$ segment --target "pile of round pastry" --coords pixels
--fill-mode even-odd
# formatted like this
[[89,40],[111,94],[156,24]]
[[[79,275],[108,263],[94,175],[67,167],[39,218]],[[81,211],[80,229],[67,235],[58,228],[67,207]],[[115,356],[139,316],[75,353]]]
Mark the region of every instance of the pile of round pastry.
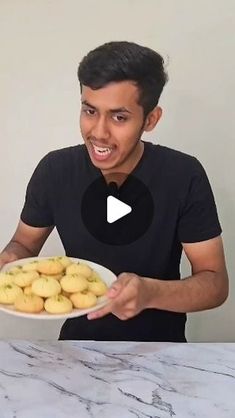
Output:
[[57,314],[63,314],[72,312],[73,308],[84,309],[91,308],[97,304],[98,297],[104,295],[107,290],[107,286],[96,271],[85,263],[77,263],[73,262],[65,256],[32,261],[21,265],[12,267],[9,271],[0,273],[0,304],[13,305],[15,310],[27,313],[40,313],[45,309],[46,313]]

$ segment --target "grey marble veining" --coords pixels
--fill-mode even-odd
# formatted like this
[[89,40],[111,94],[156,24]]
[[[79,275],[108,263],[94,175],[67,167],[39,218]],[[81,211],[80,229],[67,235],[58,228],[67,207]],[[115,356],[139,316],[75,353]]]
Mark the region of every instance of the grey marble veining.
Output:
[[135,418],[166,418],[170,417],[189,418],[193,417],[200,418],[235,418],[235,344],[208,344],[142,343],[116,342],[70,342],[66,341],[46,342],[16,341],[0,342],[0,418]]

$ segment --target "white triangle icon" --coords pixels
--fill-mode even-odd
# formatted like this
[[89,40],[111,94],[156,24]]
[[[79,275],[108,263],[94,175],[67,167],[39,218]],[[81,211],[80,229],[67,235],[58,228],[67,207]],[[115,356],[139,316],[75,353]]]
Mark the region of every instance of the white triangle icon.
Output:
[[131,212],[132,210],[131,206],[130,206],[126,204],[120,200],[110,195],[110,196],[107,197],[107,221],[108,223],[112,223],[125,216]]

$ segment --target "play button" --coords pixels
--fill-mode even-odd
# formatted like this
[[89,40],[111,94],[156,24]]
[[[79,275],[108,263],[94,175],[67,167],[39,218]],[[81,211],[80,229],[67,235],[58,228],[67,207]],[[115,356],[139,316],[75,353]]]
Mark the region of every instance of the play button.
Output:
[[125,175],[121,173],[114,173],[114,177],[118,179],[122,178],[122,181],[112,181],[102,175],[98,177],[88,186],[83,195],[81,203],[81,214],[83,223],[88,232],[97,240],[103,243],[111,245],[127,245],[137,240],[146,233],[151,225],[154,214],[154,204],[152,196],[146,185],[139,179],[132,175]]
[[131,206],[130,206],[126,204],[120,200],[112,196],[108,196],[107,199],[107,221],[108,223],[112,223],[120,219],[130,213],[132,210]]

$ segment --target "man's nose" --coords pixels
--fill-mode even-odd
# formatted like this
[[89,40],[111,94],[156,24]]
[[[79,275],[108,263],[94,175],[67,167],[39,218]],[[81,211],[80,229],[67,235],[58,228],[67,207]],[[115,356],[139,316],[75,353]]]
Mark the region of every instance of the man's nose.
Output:
[[108,123],[105,117],[104,116],[100,116],[96,121],[93,127],[92,131],[92,135],[97,139],[108,139],[110,135]]

